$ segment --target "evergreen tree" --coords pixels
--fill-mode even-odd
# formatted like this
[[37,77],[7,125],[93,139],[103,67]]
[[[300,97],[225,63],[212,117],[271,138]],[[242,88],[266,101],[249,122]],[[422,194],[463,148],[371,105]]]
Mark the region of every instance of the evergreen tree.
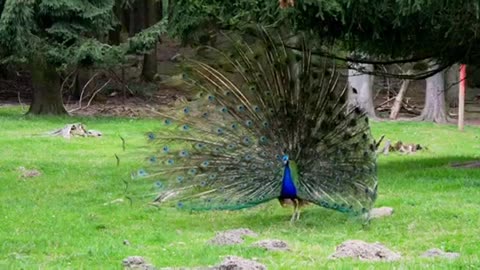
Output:
[[108,65],[113,65],[122,61],[127,53],[145,53],[155,45],[160,35],[165,29],[163,21],[154,25],[130,39],[126,43],[115,46],[111,46],[102,42],[118,22],[114,15],[114,0],[97,0],[93,1],[81,0],[28,0],[22,1],[6,0],[0,2],[0,63],[22,63],[31,70],[34,93],[29,112],[33,114],[59,114],[66,113],[62,100],[59,72],[73,66]]

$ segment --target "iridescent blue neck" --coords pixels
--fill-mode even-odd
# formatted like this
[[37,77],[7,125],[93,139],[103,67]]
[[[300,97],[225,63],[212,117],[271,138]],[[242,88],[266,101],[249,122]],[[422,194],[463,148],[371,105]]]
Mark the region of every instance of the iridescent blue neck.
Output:
[[288,198],[293,199],[297,198],[297,192],[292,176],[290,168],[288,162],[285,166],[282,182],[282,186],[281,191],[280,198]]

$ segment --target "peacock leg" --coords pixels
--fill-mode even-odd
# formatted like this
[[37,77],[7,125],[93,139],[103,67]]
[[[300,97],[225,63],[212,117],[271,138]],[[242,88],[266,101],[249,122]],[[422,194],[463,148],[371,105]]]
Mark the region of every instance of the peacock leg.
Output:
[[297,214],[299,209],[299,203],[297,199],[293,199],[292,202],[294,207],[294,211],[292,217],[290,221],[292,223],[296,221],[297,220],[298,220]]
[[297,203],[296,214],[296,220],[298,221],[300,217],[300,214],[302,205],[302,201],[298,200],[300,199],[295,199]]

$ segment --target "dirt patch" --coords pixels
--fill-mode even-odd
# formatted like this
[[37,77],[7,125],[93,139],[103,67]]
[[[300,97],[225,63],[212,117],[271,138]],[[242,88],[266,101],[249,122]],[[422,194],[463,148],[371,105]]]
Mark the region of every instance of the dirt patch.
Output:
[[124,269],[147,270],[154,270],[155,268],[154,266],[146,262],[146,261],[143,257],[139,256],[130,256],[122,260],[122,264],[124,267]]
[[433,258],[441,257],[439,258],[454,259],[460,257],[460,254],[455,252],[445,252],[439,249],[435,248],[428,250],[420,256],[422,257]]
[[290,250],[287,243],[285,241],[273,239],[274,240],[262,240],[257,242],[252,245],[254,247],[260,247],[270,251],[286,251]]
[[392,215],[394,211],[393,208],[389,207],[381,207],[379,208],[373,208],[369,213],[369,217],[372,219],[385,217],[390,216]]
[[257,262],[253,260],[250,260],[239,257],[233,256],[227,256],[221,264],[215,267],[214,267],[210,269],[223,270],[266,270],[267,268],[266,266]]
[[185,92],[173,87],[166,87],[158,86],[158,90],[153,93],[149,98],[141,97],[129,97],[125,98],[120,95],[112,97],[107,97],[102,101],[93,102],[91,105],[78,110],[78,103],[72,103],[66,104],[67,111],[74,111],[70,114],[81,116],[101,116],[144,117],[158,117],[158,115],[154,112],[163,109],[172,104],[177,100],[183,98],[186,94]]
[[207,244],[216,245],[229,245],[240,244],[244,242],[244,236],[256,237],[259,235],[254,232],[248,229],[244,228],[238,228],[240,229],[235,229],[217,233],[215,237],[207,242],[209,243]]
[[20,174],[20,177],[23,178],[32,178],[37,177],[42,175],[42,172],[36,169],[28,169],[22,166],[21,166],[17,169]]
[[359,240],[348,240],[336,247],[336,252],[330,257],[334,259],[341,258],[352,258],[361,260],[366,261],[393,261],[401,259],[401,255],[392,251],[379,243],[369,243]]

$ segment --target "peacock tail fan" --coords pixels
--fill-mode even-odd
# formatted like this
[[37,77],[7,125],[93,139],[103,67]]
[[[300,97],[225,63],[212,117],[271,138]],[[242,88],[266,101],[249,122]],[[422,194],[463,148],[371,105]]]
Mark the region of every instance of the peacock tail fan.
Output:
[[[293,175],[299,198],[324,207],[354,214],[366,213],[376,200],[377,187],[375,147],[370,131],[368,119],[362,110],[347,104],[347,86],[340,80],[333,61],[312,56],[311,46],[305,38],[285,39],[281,35],[258,27],[256,38],[242,39],[226,35],[231,49],[205,48],[216,62],[186,59],[184,84],[197,93],[193,99],[165,112],[158,112],[162,117],[160,128],[147,134],[151,153],[144,168],[135,173],[133,186],[145,183],[150,186],[143,193],[155,194],[152,198],[158,204],[193,210],[230,210],[251,207],[280,197],[284,167],[282,156],[286,155],[296,164]],[[301,50],[293,50],[285,43],[293,40]]]

